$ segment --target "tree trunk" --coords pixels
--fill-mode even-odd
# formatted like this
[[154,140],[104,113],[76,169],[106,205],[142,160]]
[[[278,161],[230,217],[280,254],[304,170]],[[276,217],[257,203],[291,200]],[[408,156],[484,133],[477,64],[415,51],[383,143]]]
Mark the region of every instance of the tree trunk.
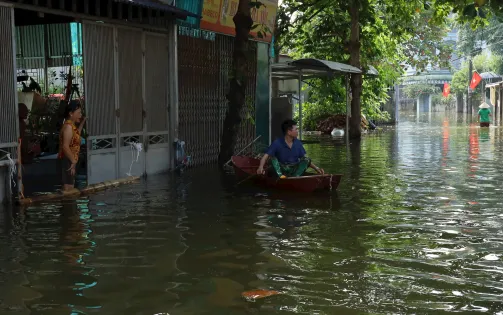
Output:
[[[361,138],[361,104],[362,82],[362,74],[351,74],[350,85],[352,94],[351,107],[351,114],[349,135],[350,139]],[[350,65],[360,69],[361,68],[360,57],[360,50],[361,46],[360,39],[359,13],[360,7],[360,0],[354,0],[350,6],[351,30],[349,47],[350,45]]]
[[460,92],[456,93],[456,98],[457,112],[459,113],[463,113],[464,111],[464,104],[463,93],[458,93]]
[[223,167],[226,162],[231,158],[234,153],[239,127],[242,119],[240,114],[245,103],[246,77],[246,73],[248,60],[248,48],[249,36],[253,21],[251,17],[251,13],[250,0],[240,0],[236,14],[233,19],[235,25],[236,35],[234,41],[234,47],[232,69],[231,76],[229,80],[230,85],[227,97],[228,103],[228,107],[225,118],[223,128],[223,132],[221,136],[221,143],[219,157],[219,166]]

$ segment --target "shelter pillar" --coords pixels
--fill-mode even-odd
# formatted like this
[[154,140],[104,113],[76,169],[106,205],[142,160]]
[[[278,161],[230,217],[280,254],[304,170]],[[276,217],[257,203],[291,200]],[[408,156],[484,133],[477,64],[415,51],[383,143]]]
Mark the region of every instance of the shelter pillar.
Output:
[[[499,108],[500,112],[500,122],[502,122],[503,120],[503,83],[501,83],[501,85],[499,87],[499,100],[500,104]],[[497,115],[497,114],[498,113],[494,114]]]
[[269,72],[270,67],[269,62],[269,44],[263,43],[257,43],[257,67],[256,90],[255,120],[256,124],[256,137],[261,136],[260,141],[263,145],[270,145],[270,106],[270,90],[271,88],[269,84],[270,77]]
[[301,95],[302,89],[302,70],[299,70],[298,79],[298,96],[299,116],[299,123],[298,121],[299,127],[299,139],[302,140],[303,127],[302,118],[303,118],[302,111],[302,99]]
[[394,114],[395,112],[394,122],[395,124],[398,123],[399,110],[400,102],[400,88],[398,84],[395,84],[395,103]]
[[430,94],[427,95],[428,101],[428,115],[429,123],[431,123],[432,113],[432,95]]
[[421,105],[421,97],[418,97],[416,100],[416,114],[418,120],[419,118],[419,113]]
[[346,75],[346,131],[345,129],[346,137],[346,145],[349,145],[349,124],[350,104],[350,95],[349,91],[350,87],[350,74]]

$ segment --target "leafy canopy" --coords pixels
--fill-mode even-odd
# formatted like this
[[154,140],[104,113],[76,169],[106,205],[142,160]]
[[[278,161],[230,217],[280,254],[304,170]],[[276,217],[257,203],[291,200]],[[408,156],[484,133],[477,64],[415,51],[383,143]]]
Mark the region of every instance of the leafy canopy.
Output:
[[[391,93],[390,89],[403,73],[403,62],[423,70],[429,64],[445,66],[452,52],[442,41],[447,32],[447,23],[432,23],[435,12],[421,1],[360,0],[360,55],[362,67],[365,72],[372,65],[379,73],[378,77],[363,76],[362,111],[369,118],[384,118],[388,114],[381,111],[381,107],[389,98]],[[316,58],[348,63],[351,49],[356,49],[349,44],[350,26],[349,6],[356,1],[328,0],[311,0],[307,1],[285,0],[280,10],[278,21],[280,28],[277,45],[294,58]],[[318,79],[310,81],[310,102],[325,110],[319,110],[320,118],[329,113],[345,113],[345,80]]]
[[[480,28],[492,23],[497,23],[503,14],[503,1],[493,0],[477,0],[473,1],[459,0],[398,0],[284,0],[279,9],[277,27],[275,31],[275,48],[295,58],[316,58],[348,63],[351,50],[359,49],[363,71],[372,65],[380,72],[377,78],[367,76],[363,77],[362,111],[370,118],[378,118],[386,116],[381,110],[383,104],[389,99],[390,89],[403,73],[403,64],[406,63],[422,72],[428,65],[440,68],[447,68],[452,54],[452,45],[443,41],[450,27],[458,25],[470,30]],[[310,105],[303,107],[311,113],[305,117],[321,118],[329,114],[345,113],[345,80],[317,79],[309,82]],[[348,8],[356,4],[359,8],[360,37],[357,47],[349,44],[351,22]],[[461,73],[456,79],[461,83]],[[313,108],[319,105],[319,110]]]

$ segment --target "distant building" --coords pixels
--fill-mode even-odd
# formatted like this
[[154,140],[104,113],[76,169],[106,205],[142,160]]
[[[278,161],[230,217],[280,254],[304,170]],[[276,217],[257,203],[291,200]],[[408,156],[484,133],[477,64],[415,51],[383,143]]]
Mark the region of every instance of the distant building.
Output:
[[419,71],[414,67],[404,63],[405,73],[402,77],[401,83],[398,87],[398,96],[396,99],[398,108],[405,110],[416,110],[418,114],[421,112],[430,112],[434,110],[432,107],[432,95],[426,94],[422,94],[416,98],[407,98],[403,90],[406,86],[416,84],[429,84],[437,86],[440,92],[446,82],[450,84],[452,82],[453,72],[460,69],[462,64],[462,59],[455,53],[457,44],[458,34],[458,29],[451,29],[444,38],[444,43],[451,45],[453,52],[451,55],[449,68],[443,68],[436,65],[428,65],[425,71]]

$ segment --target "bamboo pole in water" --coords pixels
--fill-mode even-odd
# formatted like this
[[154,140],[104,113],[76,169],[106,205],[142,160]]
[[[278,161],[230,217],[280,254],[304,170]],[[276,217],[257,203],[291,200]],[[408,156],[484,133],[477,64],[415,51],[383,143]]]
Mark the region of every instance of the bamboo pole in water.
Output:
[[18,168],[17,173],[18,196],[18,198],[24,199],[25,198],[24,193],[24,188],[22,178],[22,163],[21,152],[22,140],[23,139],[19,138],[17,150],[17,164]]

